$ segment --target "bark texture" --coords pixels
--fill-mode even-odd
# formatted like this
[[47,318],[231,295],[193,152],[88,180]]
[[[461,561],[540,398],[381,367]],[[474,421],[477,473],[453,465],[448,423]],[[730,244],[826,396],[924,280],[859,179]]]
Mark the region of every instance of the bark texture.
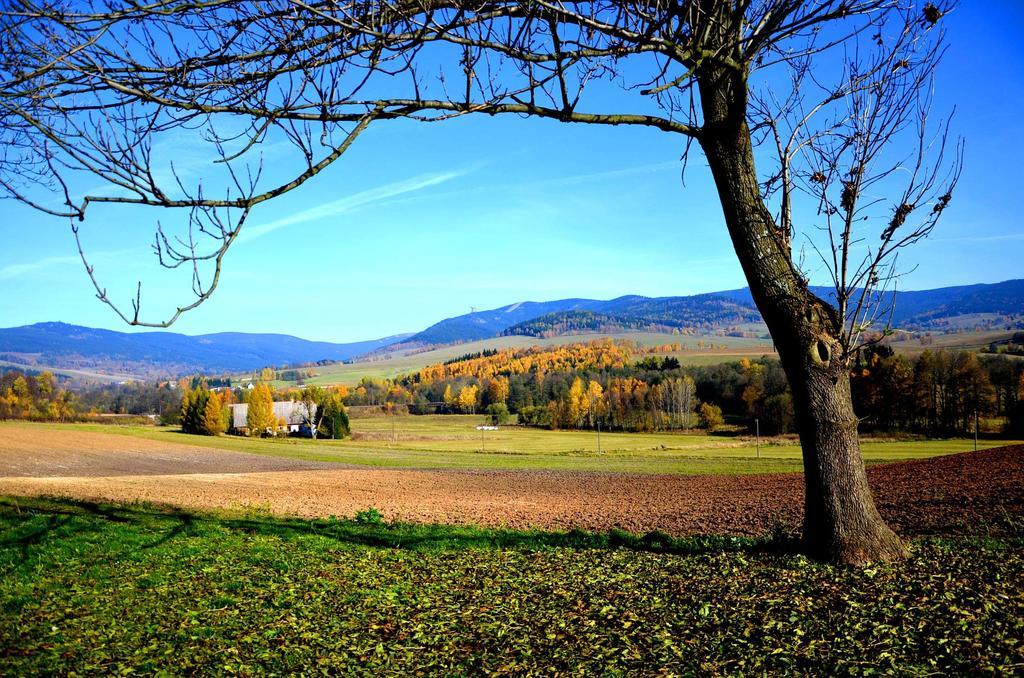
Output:
[[835,563],[860,564],[876,560],[891,560],[906,557],[906,547],[878,514],[868,483],[860,450],[847,366],[842,354],[840,322],[834,308],[811,293],[793,263],[788,243],[777,233],[775,220],[761,197],[750,132],[746,123],[746,73],[721,69],[698,74],[705,129],[700,141],[712,170],[730,235],[755,301],[771,333],[790,384],[799,425],[805,473],[804,545],[812,556]]

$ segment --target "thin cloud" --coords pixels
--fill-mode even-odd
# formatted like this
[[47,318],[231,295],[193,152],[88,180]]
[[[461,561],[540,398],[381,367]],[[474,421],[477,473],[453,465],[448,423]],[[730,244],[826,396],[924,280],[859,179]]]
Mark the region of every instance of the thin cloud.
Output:
[[285,227],[347,213],[365,206],[442,184],[473,172],[477,168],[469,168],[450,172],[422,174],[411,178],[358,192],[346,197],[317,206],[274,221],[249,227],[238,237],[240,242],[249,241]]
[[[12,279],[30,273],[46,269],[76,264],[81,266],[81,257],[72,255],[66,256],[56,256],[44,258],[33,262],[12,264],[0,268],[0,280]],[[86,253],[91,262],[118,257],[135,251],[133,250],[117,250],[92,253]]]
[[1024,240],[1024,233],[1013,233],[1008,234],[985,236],[970,236],[939,238],[930,238],[927,242],[939,243],[940,242],[985,242],[1015,240]]
[[[677,170],[681,168],[681,162],[662,162],[635,166],[599,172],[588,173],[538,180],[534,180],[496,185],[492,184],[478,184],[459,189],[435,193],[430,196],[435,199],[450,199],[456,197],[483,194],[487,195],[514,190],[522,191],[539,188],[549,188],[553,186],[568,186],[658,172],[673,169]],[[392,201],[399,204],[414,198],[408,198]]]
[[[637,166],[600,172],[582,174],[554,179],[543,183],[549,184],[569,185],[624,177],[657,172],[673,169],[677,170],[681,169],[681,161],[671,161]],[[524,185],[533,185],[539,182],[531,182]]]
[[48,257],[34,262],[8,265],[0,269],[0,280],[12,279],[34,271],[68,264],[81,261],[78,256],[58,256],[56,257]]

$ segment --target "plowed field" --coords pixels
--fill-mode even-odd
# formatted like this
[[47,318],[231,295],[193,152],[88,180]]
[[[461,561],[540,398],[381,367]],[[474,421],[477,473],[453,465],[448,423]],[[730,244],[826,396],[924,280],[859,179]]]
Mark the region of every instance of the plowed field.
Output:
[[[117,435],[41,429],[32,435],[6,436],[0,443],[0,495],[55,495],[98,500],[142,500],[194,508],[226,508],[248,505],[267,506],[276,513],[309,517],[353,514],[372,505],[389,520],[564,529],[575,527],[596,530],[619,527],[636,532],[658,529],[675,534],[760,534],[777,524],[797,528],[802,509],[802,476],[798,474],[703,476],[552,472],[498,472],[362,469],[151,441]],[[870,468],[869,477],[883,516],[902,533],[973,533],[997,530],[1008,521],[1024,519],[1024,445]]]

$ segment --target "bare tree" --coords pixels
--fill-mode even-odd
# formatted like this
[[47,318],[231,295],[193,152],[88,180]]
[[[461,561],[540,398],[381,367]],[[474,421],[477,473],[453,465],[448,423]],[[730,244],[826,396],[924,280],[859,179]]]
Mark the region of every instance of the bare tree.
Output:
[[[99,298],[132,324],[166,325],[211,295],[224,257],[254,207],[299,186],[339,159],[367,126],[396,118],[435,123],[471,114],[549,118],[566,123],[656,128],[672,135],[684,156],[699,147],[711,169],[728,229],[757,305],[771,332],[794,393],[807,481],[804,538],[813,554],[839,563],[901,558],[906,547],[878,516],[866,481],[849,387],[850,358],[885,317],[899,250],[928,235],[948,203],[959,172],[960,145],[947,149],[946,126],[928,127],[931,78],[941,55],[941,18],[948,8],[906,0],[654,0],[646,2],[481,1],[209,0],[93,0],[79,4],[57,0],[5,0],[0,35],[3,128],[0,185],[9,195],[54,215],[82,221],[93,202],[158,206],[189,214],[172,233],[158,226],[153,247],[163,266],[191,268],[195,298],[162,323],[140,319],[141,286],[128,313],[113,303],[82,253]],[[187,131],[193,143],[205,142],[221,182],[189,182],[173,171],[169,183],[154,168],[154,141]],[[258,151],[269,141],[289,143],[297,162],[291,176],[266,180]],[[810,292],[801,251],[819,254],[835,285],[834,305]],[[601,80],[622,87],[621,112],[587,110],[589,85]],[[107,188],[83,194],[82,173]]]
[[304,426],[308,428],[311,438],[316,439],[319,433],[328,409],[326,403],[329,394],[323,389],[317,386],[308,386],[301,391],[296,408]]

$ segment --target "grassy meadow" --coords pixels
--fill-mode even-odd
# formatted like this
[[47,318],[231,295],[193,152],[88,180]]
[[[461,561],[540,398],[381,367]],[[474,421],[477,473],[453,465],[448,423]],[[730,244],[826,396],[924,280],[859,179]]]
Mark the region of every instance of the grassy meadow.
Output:
[[808,561],[783,540],[719,538],[673,539],[664,535],[523,532],[383,523],[369,510],[352,519],[308,521],[274,519],[260,514],[194,513],[136,505],[101,505],[84,502],[0,499],[0,667],[9,675],[338,673],[368,675],[572,673],[582,675],[803,674],[820,675],[1017,673],[1022,669],[1024,540],[1020,537],[920,539],[907,563],[838,569]]
[[935,334],[923,340],[919,338],[912,338],[905,335],[898,334],[886,342],[890,346],[899,353],[910,356],[918,356],[926,350],[937,351],[941,350],[952,351],[979,351],[987,347],[993,342],[1004,341],[1013,337],[1019,330],[995,329],[997,330],[972,330],[951,332],[944,334]]
[[[254,439],[231,436],[208,437],[182,434],[175,428],[89,424],[44,424],[0,423],[4,426],[50,426],[74,430],[113,433],[192,445],[317,461],[327,461],[374,467],[493,470],[550,470],[647,473],[730,474],[797,472],[802,469],[800,449],[795,437],[763,438],[759,450],[753,437],[708,435],[702,432],[618,433],[601,432],[599,453],[597,433],[591,431],[557,431],[505,425],[497,431],[476,431],[476,425],[486,422],[484,416],[464,415],[407,416],[352,419],[353,437],[346,440]],[[972,450],[974,441],[965,439],[926,440],[865,438],[862,447],[866,463],[872,464],[928,457]],[[980,440],[979,449],[1010,444],[1004,440]]]

